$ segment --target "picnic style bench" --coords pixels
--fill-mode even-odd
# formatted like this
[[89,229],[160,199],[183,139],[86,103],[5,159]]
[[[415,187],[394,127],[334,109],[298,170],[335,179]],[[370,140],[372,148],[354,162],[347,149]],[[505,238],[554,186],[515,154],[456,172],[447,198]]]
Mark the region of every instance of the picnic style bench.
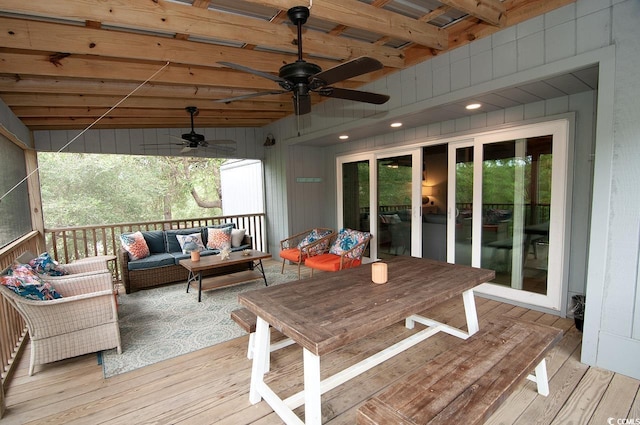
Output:
[[[253,359],[253,351],[256,327],[257,320],[257,316],[244,307],[231,312],[230,317],[235,322],[244,330],[249,333],[249,341],[247,355],[247,359]],[[293,344],[295,342],[289,338],[271,344],[270,351],[275,351],[277,350]]]
[[[357,411],[357,425],[392,424],[483,424],[524,378],[537,382],[538,393],[545,396],[549,393],[545,357],[549,351],[562,337],[562,330],[534,323],[504,317],[501,321],[484,327],[477,333],[452,349],[442,353],[417,370],[367,401]],[[535,370],[535,375],[528,375]]]

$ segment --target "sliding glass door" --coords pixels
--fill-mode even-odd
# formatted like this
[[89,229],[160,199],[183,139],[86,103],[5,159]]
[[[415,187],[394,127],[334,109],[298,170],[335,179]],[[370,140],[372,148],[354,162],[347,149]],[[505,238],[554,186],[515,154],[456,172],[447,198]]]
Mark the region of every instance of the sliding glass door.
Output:
[[421,250],[418,224],[419,220],[414,219],[420,215],[420,167],[415,165],[420,163],[420,150],[414,149],[410,151],[388,154],[383,153],[340,158],[337,165],[339,201],[338,209],[339,227],[344,227],[371,232],[374,237],[365,256],[371,258],[386,258],[392,256],[419,256]]
[[496,278],[492,283],[481,287],[481,292],[556,310],[560,309],[564,278],[565,222],[566,212],[568,123],[561,121],[524,127],[518,129],[478,136],[473,143],[450,144],[450,181],[455,182],[450,188],[450,199],[456,200],[448,205],[450,231],[449,236],[448,261],[496,270]]

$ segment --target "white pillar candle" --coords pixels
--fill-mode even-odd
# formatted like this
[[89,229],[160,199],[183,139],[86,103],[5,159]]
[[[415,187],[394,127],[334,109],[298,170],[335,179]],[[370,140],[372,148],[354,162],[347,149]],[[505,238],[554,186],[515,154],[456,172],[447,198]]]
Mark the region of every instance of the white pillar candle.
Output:
[[385,263],[377,262],[372,264],[372,281],[377,284],[383,284],[387,282],[387,264]]

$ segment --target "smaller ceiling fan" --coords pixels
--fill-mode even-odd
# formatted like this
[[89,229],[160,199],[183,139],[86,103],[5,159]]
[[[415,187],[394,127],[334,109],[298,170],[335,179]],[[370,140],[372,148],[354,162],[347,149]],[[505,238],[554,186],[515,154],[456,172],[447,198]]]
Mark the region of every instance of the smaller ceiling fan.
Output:
[[180,143],[152,144],[144,144],[141,146],[160,146],[171,145],[184,146],[180,153],[186,153],[192,150],[200,148],[206,148],[223,152],[231,152],[236,151],[234,147],[224,145],[236,144],[234,140],[206,140],[204,135],[196,133],[194,127],[194,117],[198,112],[198,108],[194,106],[188,106],[184,109],[190,114],[191,124],[191,131],[188,133],[184,133],[179,137],[171,135],[169,136],[180,141]]
[[215,101],[225,103],[259,96],[279,94],[291,92],[296,116],[311,113],[311,101],[310,94],[314,92],[322,96],[376,104],[383,104],[389,100],[389,96],[380,94],[336,87],[330,85],[383,68],[383,64],[374,58],[366,57],[357,58],[323,71],[318,65],[303,60],[302,39],[302,28],[310,14],[308,6],[298,6],[290,8],[287,12],[289,19],[297,28],[297,38],[298,56],[297,61],[285,65],[281,67],[277,76],[241,65],[228,62],[217,62],[220,64],[236,70],[253,74],[276,82],[284,90],[254,93]]

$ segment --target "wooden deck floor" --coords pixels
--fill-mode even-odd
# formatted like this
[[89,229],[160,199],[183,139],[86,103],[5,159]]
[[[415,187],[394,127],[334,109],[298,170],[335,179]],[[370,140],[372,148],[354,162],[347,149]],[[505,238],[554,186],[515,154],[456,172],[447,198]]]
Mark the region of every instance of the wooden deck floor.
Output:
[[[104,380],[95,355],[87,355],[39,367],[33,378],[27,375],[28,352],[23,358],[6,394],[7,410],[1,424],[230,424],[282,424],[280,420],[264,402],[252,406],[247,399],[251,363],[246,357],[247,336]],[[607,418],[640,418],[640,381],[599,369],[587,367],[579,362],[581,335],[569,320],[481,298],[475,297],[481,326],[487,320],[503,314],[562,328],[565,332],[563,340],[553,350],[548,359],[551,395],[547,398],[538,395],[532,382],[523,383],[519,388],[490,419],[489,424],[607,424]],[[355,413],[361,403],[422,363],[443,351],[464,342],[448,335],[439,334],[324,395],[323,400],[323,422],[334,425],[355,423]],[[323,374],[353,363],[380,346],[386,346],[412,332],[406,329],[400,323],[379,332],[373,337],[351,345],[327,357],[322,366]],[[269,378],[278,393],[285,396],[300,390],[302,351],[294,345],[274,353]],[[464,325],[462,300],[452,300],[429,312],[432,317],[456,326]],[[295,411],[303,417],[302,408]]]

